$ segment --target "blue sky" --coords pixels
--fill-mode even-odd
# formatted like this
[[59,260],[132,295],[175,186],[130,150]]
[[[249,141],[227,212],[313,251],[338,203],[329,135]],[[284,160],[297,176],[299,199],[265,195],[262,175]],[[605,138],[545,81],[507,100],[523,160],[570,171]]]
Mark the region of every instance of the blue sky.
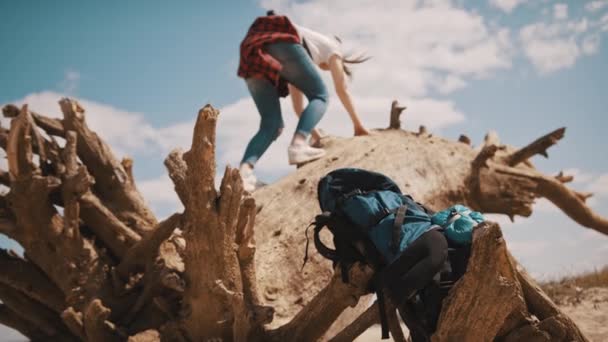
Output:
[[[572,187],[597,193],[589,205],[608,217],[608,154],[605,149],[605,131],[608,124],[608,1],[489,0],[485,1],[414,0],[383,1],[380,7],[376,1],[271,1],[255,1],[114,1],[94,2],[72,1],[0,1],[0,39],[2,50],[0,69],[0,103],[29,103],[32,110],[59,116],[58,100],[64,95],[74,96],[84,104],[91,126],[110,142],[119,155],[134,156],[137,182],[159,217],[169,214],[179,207],[161,161],[172,147],[188,145],[197,108],[209,102],[223,110],[218,129],[218,163],[237,165],[244,147],[259,119],[242,81],[236,77],[239,44],[252,20],[270,7],[291,16],[295,22],[329,34],[340,34],[348,49],[365,52],[375,58],[356,68],[351,88],[364,121],[371,127],[385,126],[390,101],[395,98],[409,106],[403,121],[409,130],[425,123],[432,131],[452,139],[465,132],[477,145],[489,129],[497,130],[503,142],[519,147],[556,128],[567,125],[566,137],[549,151],[550,159],[535,158],[536,167],[551,174],[566,168],[578,178]],[[578,226],[551,205],[541,200],[530,219],[517,218],[515,225],[499,217],[514,253],[537,276],[549,277],[603,265],[608,258],[608,238]],[[258,165],[260,177],[270,182],[292,170],[286,163],[285,150],[289,133],[283,135]],[[331,134],[348,135],[351,131],[344,111],[334,99],[320,126]],[[288,131],[296,125],[288,102],[283,107]]]

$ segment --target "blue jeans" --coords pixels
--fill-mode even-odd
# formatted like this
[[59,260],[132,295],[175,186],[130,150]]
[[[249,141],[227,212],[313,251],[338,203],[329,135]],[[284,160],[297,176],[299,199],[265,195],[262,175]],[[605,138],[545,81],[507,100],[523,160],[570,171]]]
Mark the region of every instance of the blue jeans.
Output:
[[[307,137],[322,117],[327,108],[328,92],[314,64],[302,45],[293,43],[274,43],[266,47],[267,52],[282,64],[280,75],[297,88],[308,98],[308,104],[301,114],[296,130],[300,134]],[[261,117],[261,123],[258,131],[248,144],[241,163],[247,163],[254,165],[272,143],[280,134],[284,126],[278,94],[276,89],[268,80],[255,78],[247,78],[246,83]]]

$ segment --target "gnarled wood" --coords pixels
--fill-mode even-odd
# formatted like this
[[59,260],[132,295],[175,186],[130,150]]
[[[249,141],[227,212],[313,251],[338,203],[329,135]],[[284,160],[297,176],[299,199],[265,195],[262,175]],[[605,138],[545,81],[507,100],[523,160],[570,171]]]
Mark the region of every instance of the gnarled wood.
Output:
[[379,317],[379,312],[377,300],[369,307],[351,323],[347,326],[341,331],[328,341],[333,342],[348,342],[352,341],[359,336],[369,328],[373,325],[380,322]]
[[35,300],[23,295],[21,292],[10,287],[0,284],[0,299],[4,305],[5,305],[22,318],[28,321],[47,336],[57,336],[66,334],[66,330],[57,314],[50,309]]
[[19,291],[25,295],[41,303],[47,307],[58,313],[63,311],[65,303],[64,295],[61,292],[35,265],[17,256],[10,254],[3,250],[0,250],[0,279],[0,283],[6,286]]
[[87,167],[95,179],[95,191],[105,204],[119,219],[138,233],[144,235],[155,227],[156,219],[146,204],[129,177],[123,166],[112,153],[110,147],[93,132],[88,127],[85,121],[84,110],[75,100],[64,98],[59,103],[64,116],[63,123],[65,129],[77,132],[78,136],[77,148],[78,156]]
[[555,144],[564,137],[566,127],[562,127],[541,137],[530,144],[516,151],[509,156],[508,161],[508,166],[514,166],[526,160],[536,154],[540,154],[547,158],[548,156],[546,150],[551,146]]
[[[433,342],[457,340],[462,341],[489,341],[494,340],[508,316],[515,312],[525,310],[522,290],[517,278],[517,273],[508,257],[506,245],[501,232],[497,224],[480,224],[474,232],[473,245],[467,271],[460,281],[455,285],[450,294],[444,301],[436,332],[432,337]],[[492,301],[492,305],[488,305],[488,301]]]
[[[535,170],[528,160],[509,167],[514,149],[499,142],[496,134],[489,134],[482,149],[430,135],[423,126],[417,134],[398,129],[380,130],[374,135],[349,139],[324,138],[327,157],[304,165],[292,174],[245,197],[238,171],[227,166],[219,191],[215,187],[215,127],[219,112],[208,105],[199,112],[189,152],[173,151],[164,162],[185,210],[158,224],[135,188],[131,159],[116,160],[105,143],[84,123],[84,111],[75,100],[62,99],[63,120],[48,119],[25,108],[12,108],[10,131],[0,127],[0,146],[6,149],[10,168],[0,179],[11,191],[0,199],[0,230],[17,239],[25,249],[26,259],[0,255],[0,264],[11,268],[0,277],[0,299],[8,298],[0,310],[0,322],[19,327],[29,336],[47,340],[159,340],[181,341],[220,338],[226,341],[320,340],[331,325],[336,331],[362,313],[350,326],[334,336],[335,340],[352,339],[379,318],[376,305],[347,311],[366,293],[373,270],[359,263],[349,270],[350,282],[346,285],[326,261],[313,252],[305,270],[300,270],[305,227],[318,212],[315,183],[328,172],[339,167],[360,167],[388,174],[405,191],[435,210],[460,202],[482,211],[529,216],[535,197],[547,197],[580,223],[605,232],[605,220],[584,204],[587,195],[566,188],[567,177],[548,177]],[[525,338],[585,341],[581,331],[513,265],[497,225],[487,224],[475,233],[474,255],[469,269],[445,302],[435,341],[472,338],[509,340]],[[415,342],[426,334],[408,306],[399,308]],[[405,340],[393,307],[388,308],[391,334],[398,340]],[[65,147],[54,140],[53,136],[66,137]],[[40,327],[30,329],[23,327],[39,321]],[[36,310],[37,316],[25,317]]]
[[115,325],[108,321],[111,311],[102,304],[101,300],[95,299],[88,304],[83,315],[83,325],[87,341],[95,342],[119,341],[124,339],[124,336],[117,331]]
[[186,181],[187,165],[183,158],[183,151],[176,149],[171,152],[166,159],[164,163],[168,171],[169,175],[173,182],[175,187],[175,190],[182,203],[183,204],[187,203],[188,199],[189,193]]
[[181,225],[182,214],[173,214],[168,218],[159,223],[155,230],[150,234],[139,241],[127,251],[121,263],[116,268],[119,275],[125,278],[128,277],[129,273],[135,270],[139,267],[143,267],[150,260],[156,257],[161,243],[169,238],[175,229]]
[[576,325],[559,310],[517,264],[509,253],[499,227],[496,223],[487,222],[479,225],[475,230],[471,255],[465,275],[457,283],[444,301],[436,332],[432,337],[431,341],[488,341],[498,339],[506,341],[587,341]]
[[24,335],[31,340],[38,340],[47,337],[45,333],[36,326],[26,319],[20,316],[14,311],[9,308],[4,304],[0,304],[0,324],[7,326],[14,329],[18,331]]
[[284,341],[290,339],[300,341],[314,341],[322,337],[333,322],[339,316],[342,311],[348,307],[354,307],[361,296],[367,293],[368,284],[374,271],[366,265],[356,264],[349,270],[349,283],[344,283],[339,271],[337,270],[328,285],[311,300],[290,322],[269,333],[273,341]]
[[[215,170],[215,127],[219,112],[210,106],[206,106],[200,111],[195,125],[191,149],[182,156],[187,165],[185,181],[190,190],[185,203],[186,210],[184,218],[184,236],[187,241],[184,257],[186,268],[185,274],[187,286],[183,296],[186,313],[182,324],[192,340],[199,340],[220,337],[230,339],[233,332],[229,325],[218,324],[217,322],[236,319],[232,310],[232,304],[214,294],[217,282],[221,282],[230,292],[239,293],[243,290],[235,244],[236,236],[236,226],[243,194],[242,182],[237,170],[227,167],[221,184],[219,198],[214,186]],[[202,268],[204,273],[197,271]]]

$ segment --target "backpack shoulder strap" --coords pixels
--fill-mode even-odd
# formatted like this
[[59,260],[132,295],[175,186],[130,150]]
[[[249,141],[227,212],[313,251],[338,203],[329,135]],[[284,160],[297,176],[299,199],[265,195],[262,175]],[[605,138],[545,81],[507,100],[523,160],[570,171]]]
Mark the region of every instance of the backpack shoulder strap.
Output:
[[306,229],[305,233],[306,237],[306,243],[304,261],[302,268],[304,267],[308,259],[308,249],[309,245],[308,230],[311,226],[314,226],[313,239],[316,248],[320,254],[326,258],[331,260],[335,262],[338,260],[338,256],[337,251],[328,247],[321,241],[320,236],[320,232],[327,224],[331,219],[331,212],[325,212],[315,217],[315,221],[310,224]]
[[401,240],[402,230],[402,226],[404,222],[406,213],[408,207],[407,204],[403,204],[396,210],[395,218],[392,229],[392,238],[391,247],[395,253],[399,250],[399,244]]

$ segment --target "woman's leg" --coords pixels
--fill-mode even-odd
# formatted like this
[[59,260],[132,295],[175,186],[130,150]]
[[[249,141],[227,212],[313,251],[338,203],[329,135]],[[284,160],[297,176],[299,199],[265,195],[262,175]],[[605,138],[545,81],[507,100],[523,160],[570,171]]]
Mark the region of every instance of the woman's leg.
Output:
[[270,145],[280,134],[284,126],[282,118],[278,94],[276,89],[269,81],[255,78],[248,78],[246,81],[248,88],[257,108],[261,118],[260,126],[258,131],[250,141],[245,151],[241,164],[248,163],[252,168],[258,160],[264,153]]
[[304,48],[300,44],[286,43],[276,43],[268,46],[266,50],[282,64],[281,76],[304,93],[308,100],[308,104],[302,112],[295,132],[306,138],[321,119],[327,109],[328,101],[328,94],[326,86],[322,80],[316,67]]
[[383,271],[385,273],[383,278],[391,296],[396,304],[401,304],[417,291],[425,287],[442,268],[448,254],[448,247],[446,238],[441,231],[434,229],[423,234],[404,250],[397,260],[396,260]]

